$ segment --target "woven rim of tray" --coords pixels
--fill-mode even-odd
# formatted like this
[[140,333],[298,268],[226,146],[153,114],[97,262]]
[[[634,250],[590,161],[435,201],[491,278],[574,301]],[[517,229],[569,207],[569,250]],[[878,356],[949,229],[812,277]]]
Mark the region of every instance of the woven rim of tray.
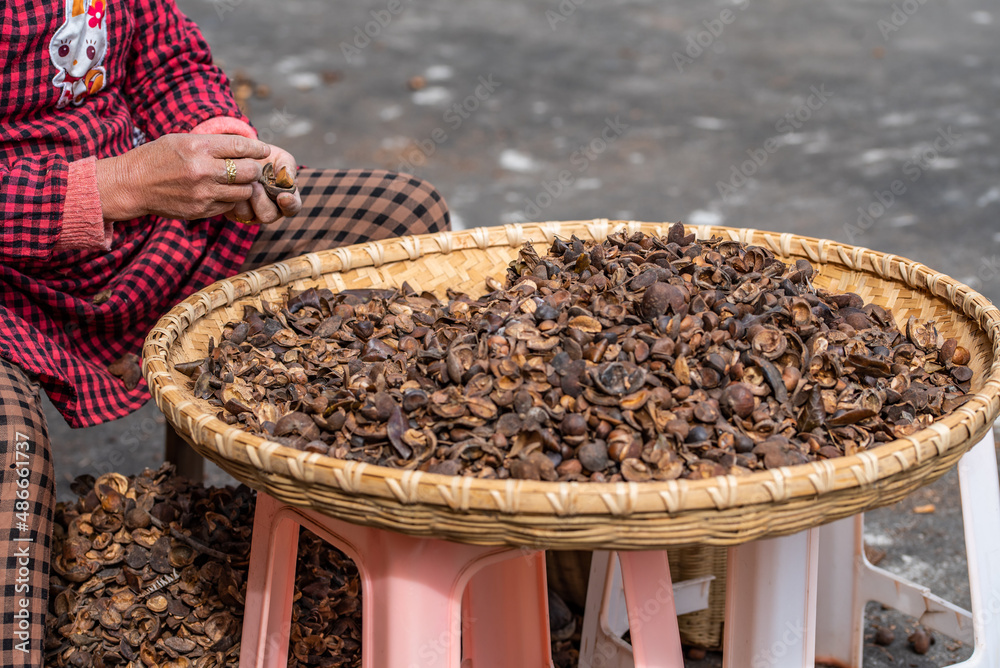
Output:
[[[431,535],[480,544],[511,544],[568,548],[646,548],[701,543],[728,545],[769,536],[784,535],[895,501],[944,473],[990,428],[1000,409],[1000,312],[986,298],[948,276],[906,259],[840,243],[790,234],[711,226],[688,226],[701,240],[716,235],[768,248],[781,257],[807,257],[823,275],[863,276],[865,286],[877,288],[884,306],[903,289],[908,310],[916,305],[930,315],[944,303],[961,315],[955,335],[971,351],[975,393],[966,404],[919,432],[853,456],[736,476],[648,483],[585,483],[485,480],[394,469],[303,452],[257,437],[215,418],[217,410],[195,397],[167,362],[172,348],[181,344],[191,324],[236,301],[299,280],[305,285],[335,273],[366,271],[364,284],[401,282],[406,263],[427,256],[507,247],[512,252],[526,241],[551,243],[556,236],[601,239],[620,229],[665,235],[670,223],[642,223],[597,219],[502,226],[387,240],[313,253],[220,281],[182,301],[159,321],[144,343],[142,369],[152,395],[172,425],[204,455],[241,480],[284,501],[360,523],[420,535]],[[506,267],[493,265],[488,274],[500,277]],[[453,267],[462,256],[436,266]]]

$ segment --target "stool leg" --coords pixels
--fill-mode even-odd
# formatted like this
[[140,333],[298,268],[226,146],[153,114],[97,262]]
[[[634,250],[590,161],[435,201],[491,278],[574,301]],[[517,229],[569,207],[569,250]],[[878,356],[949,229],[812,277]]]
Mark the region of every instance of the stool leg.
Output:
[[395,558],[370,560],[369,565],[370,587],[363,592],[363,632],[366,641],[363,652],[363,665],[367,668],[459,668],[461,628],[461,586],[457,581],[456,566],[444,554],[428,554],[437,550],[424,550],[408,541],[396,541],[389,539],[386,547],[393,550]]
[[996,566],[1000,561],[1000,489],[993,432],[991,431],[960,460],[958,467],[970,583],[975,647],[973,655],[969,660],[957,665],[967,668],[1000,668],[1000,572]]
[[594,551],[592,555],[590,576],[587,591],[585,611],[582,623],[579,668],[633,668],[632,647],[620,638],[628,628],[627,605],[625,601],[620,572],[614,552]]
[[815,662],[815,628],[819,529],[810,530],[790,536],[747,543],[730,549],[728,562],[723,662],[725,668],[744,668],[748,666],[766,665],[770,668],[811,668]]
[[822,548],[819,558],[819,578],[817,592],[817,622],[816,651],[817,661],[853,668],[861,668],[863,656],[864,611],[868,596],[862,591],[868,566],[864,555],[863,532],[863,515],[859,514],[819,527]]
[[623,587],[628,608],[628,615],[635,668],[683,668],[684,664],[672,584],[666,551],[617,552],[622,572]]
[[[363,632],[362,668],[460,668],[462,626],[461,618],[463,594],[471,578],[483,567],[524,555],[523,551],[512,548],[483,547],[409,536],[389,531],[347,523],[308,510],[296,509],[302,525],[348,554],[356,563],[362,580]],[[535,657],[532,663],[507,665],[550,666],[550,649],[546,644],[542,658]],[[514,637],[502,648],[506,655],[520,639]]]
[[246,593],[246,601],[240,659],[240,668],[280,668],[286,665],[297,552],[299,526],[293,515],[281,510],[282,504],[268,494],[260,492],[257,497]]
[[196,483],[204,481],[204,458],[197,452],[167,423],[165,433],[165,444],[164,461],[175,465],[178,475]]
[[544,551],[532,552],[485,567],[472,577],[467,588],[462,620],[464,652],[463,668],[471,661],[471,668],[508,668],[512,666],[525,667],[552,668]]

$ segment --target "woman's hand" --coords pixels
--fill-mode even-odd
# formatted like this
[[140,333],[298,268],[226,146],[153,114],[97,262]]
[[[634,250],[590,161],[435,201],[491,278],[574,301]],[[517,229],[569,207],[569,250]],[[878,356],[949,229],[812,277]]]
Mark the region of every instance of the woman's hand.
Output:
[[[97,179],[104,218],[111,221],[131,220],[144,215],[153,214],[170,218],[192,220],[230,213],[236,203],[252,201],[261,187],[257,182],[262,172],[262,161],[272,155],[270,145],[259,141],[236,135],[210,135],[168,134],[119,156],[97,161]],[[236,167],[235,183],[228,183],[226,158],[232,159]]]
[[[227,218],[239,222],[252,222],[266,224],[272,223],[283,216],[288,217],[294,216],[300,211],[302,206],[300,194],[298,190],[294,193],[282,193],[277,198],[277,204],[269,198],[262,185],[258,183],[252,184],[253,192],[248,201],[238,202],[230,212],[226,214]],[[269,144],[270,152],[268,159],[262,161],[262,165],[267,162],[274,162],[275,172],[279,173],[283,166],[294,176],[296,172],[296,161],[290,153],[279,147]]]

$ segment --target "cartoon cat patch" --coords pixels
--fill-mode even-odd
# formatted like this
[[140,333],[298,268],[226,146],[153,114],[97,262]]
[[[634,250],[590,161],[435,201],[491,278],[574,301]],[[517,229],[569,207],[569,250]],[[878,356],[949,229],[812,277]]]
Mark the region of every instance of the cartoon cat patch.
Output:
[[51,83],[62,90],[56,107],[63,108],[69,104],[80,105],[88,95],[97,93],[106,86],[106,70],[103,65],[107,48],[107,0],[65,0],[65,20],[52,38],[49,45],[50,58],[58,70]]

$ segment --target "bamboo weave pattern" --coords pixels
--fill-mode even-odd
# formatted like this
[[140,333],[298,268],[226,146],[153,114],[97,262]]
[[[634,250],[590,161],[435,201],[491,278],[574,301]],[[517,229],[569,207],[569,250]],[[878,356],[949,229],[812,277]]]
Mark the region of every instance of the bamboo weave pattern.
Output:
[[907,259],[833,242],[789,234],[709,226],[688,227],[701,238],[717,235],[768,248],[781,258],[808,258],[820,272],[813,283],[827,289],[853,292],[892,311],[901,324],[911,315],[935,320],[940,331],[971,351],[974,396],[963,406],[920,432],[851,457],[710,480],[639,483],[556,483],[516,480],[482,480],[392,469],[297,451],[249,434],[214,417],[218,410],[192,396],[189,379],[172,369],[175,363],[204,357],[210,336],[218,340],[225,322],[242,319],[243,304],[279,299],[290,288],[326,287],[332,289],[399,286],[406,280],[415,289],[442,293],[448,287],[480,295],[486,276],[500,277],[525,240],[547,245],[557,236],[597,240],[619,230],[665,235],[670,224],[596,220],[502,226],[389,240],[309,254],[220,281],[184,300],[163,317],[148,336],[143,351],[143,372],[155,401],[177,431],[201,453],[237,478],[280,499],[350,521],[404,532],[486,545],[506,544],[567,549],[649,549],[698,544],[725,545],[792,533],[896,501],[945,473],[991,426],[1000,411],[1000,312],[984,297],[951,278]]

